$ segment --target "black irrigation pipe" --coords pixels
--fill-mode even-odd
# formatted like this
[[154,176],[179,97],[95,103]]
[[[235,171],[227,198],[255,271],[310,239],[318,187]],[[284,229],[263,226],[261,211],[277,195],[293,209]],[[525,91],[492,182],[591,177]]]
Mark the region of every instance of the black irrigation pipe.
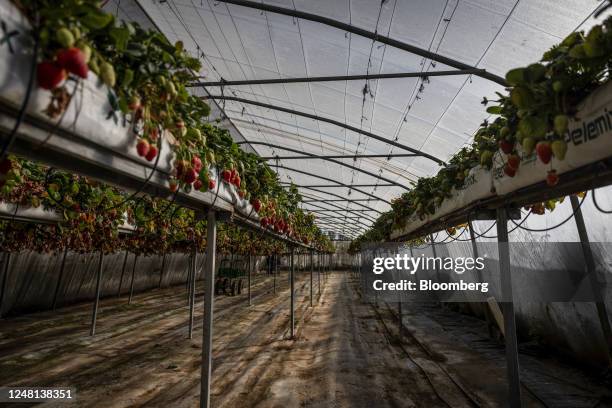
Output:
[[533,229],[525,227],[522,227],[521,224],[518,224],[513,220],[509,217],[508,218],[514,225],[523,230],[525,230],[531,232],[546,232],[557,228],[563,225],[572,219],[575,215],[579,209],[580,209],[586,198],[586,193],[585,195],[580,202],[576,209],[572,211],[572,214],[567,218],[563,221],[556,225],[555,226],[543,229]]
[[[33,87],[37,63],[39,48],[39,36],[38,29],[35,28],[34,35],[34,44],[32,60],[32,64],[30,68],[29,77],[24,98],[18,112],[16,122],[11,131],[5,144],[3,144],[0,154],[0,162],[4,160],[6,154],[10,150],[16,139],[18,130],[22,123],[26,113]],[[36,22],[34,26],[38,28],[38,13],[35,9],[35,18]]]
[[592,200],[596,209],[602,213],[607,214],[612,214],[612,210],[605,210],[601,208],[596,199],[595,193],[595,189],[593,189],[592,191],[591,189],[592,195]]

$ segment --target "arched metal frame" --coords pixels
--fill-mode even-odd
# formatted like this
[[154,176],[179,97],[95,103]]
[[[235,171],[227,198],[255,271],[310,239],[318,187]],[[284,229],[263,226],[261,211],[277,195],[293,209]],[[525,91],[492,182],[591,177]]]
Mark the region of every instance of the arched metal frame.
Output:
[[[324,203],[335,208],[326,208],[318,204],[312,203],[308,203],[308,205],[312,206],[320,210],[334,210],[338,212],[348,212],[360,215],[364,219],[373,223],[377,220],[372,216],[368,214],[364,214],[364,212],[359,209],[349,208],[343,207],[336,204],[328,203]],[[372,209],[371,208],[365,211],[369,211],[376,212],[376,210]],[[317,212],[309,209],[305,209],[312,212]]]
[[468,75],[486,73],[484,69],[473,68],[471,69],[453,70],[422,72],[396,73],[374,74],[350,75],[308,77],[286,78],[260,79],[227,81],[222,79],[214,82],[197,82],[186,85],[189,87],[212,87],[233,86],[279,84],[340,81],[363,80],[371,80],[401,78],[423,78],[443,76]]
[[[340,195],[327,191],[316,188],[300,185],[295,184],[295,186],[299,188],[303,188],[321,193],[327,194],[331,196],[336,197],[340,199],[344,199],[344,197]],[[358,201],[350,201],[362,207],[373,211],[379,214],[382,214],[382,211],[380,211],[366,205],[362,204]],[[374,200],[369,199],[373,202]]]
[[279,111],[308,118],[315,120],[332,124],[357,133],[362,134],[371,138],[390,145],[410,152],[433,161],[441,166],[445,164],[442,160],[434,156],[416,149],[364,130],[329,118],[322,117],[312,114],[278,106],[272,104],[268,104],[248,99],[238,97],[222,95],[208,95],[200,97],[203,99],[224,100],[233,101]]
[[[351,188],[356,187],[391,187],[395,185],[396,184],[385,183],[382,183],[378,184],[350,184]],[[345,188],[345,186],[339,185],[307,185],[301,187],[308,187],[329,188]],[[280,182],[280,184],[291,185],[289,184],[293,184],[289,182]]]
[[[478,69],[478,68],[441,55],[391,38],[383,35],[377,32],[371,32],[327,17],[300,11],[247,0],[217,0],[218,2],[236,5],[289,16],[301,19],[308,20],[323,24],[367,38],[371,39],[377,42],[384,44],[436,61],[454,68],[463,70],[470,69]],[[507,86],[505,79],[500,76],[484,71],[473,74],[503,86]]]
[[[260,145],[272,148],[279,149],[301,154],[308,157],[308,158],[319,159],[331,162],[348,168],[352,170],[357,171],[396,186],[409,190],[408,187],[399,183],[381,176],[359,168],[335,159],[330,157],[322,156],[307,152],[287,147],[265,142],[253,142],[244,140],[244,141],[237,144],[241,144]],[[300,157],[305,158],[307,157]]]
[[274,164],[269,164],[270,167],[280,168],[313,177],[333,183],[351,189],[368,196],[376,200],[384,202],[390,205],[392,204],[388,201],[372,194],[362,190],[332,179],[312,173],[286,166]]

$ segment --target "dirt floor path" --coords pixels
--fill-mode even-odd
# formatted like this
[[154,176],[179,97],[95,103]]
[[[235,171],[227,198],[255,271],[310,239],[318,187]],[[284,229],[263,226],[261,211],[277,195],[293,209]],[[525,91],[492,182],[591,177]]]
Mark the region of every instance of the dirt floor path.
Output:
[[[289,339],[288,281],[286,272],[277,279],[277,294],[272,293],[272,279],[263,277],[254,278],[252,307],[246,304],[246,293],[233,297],[219,296],[215,297],[214,354],[212,401],[214,407],[445,407],[504,406],[505,379],[503,366],[449,340],[448,335],[426,327],[434,320],[426,320],[427,310],[414,316],[407,312],[404,319],[405,333],[399,339],[397,318],[386,304],[373,305],[361,301],[358,288],[347,273],[334,273],[322,278],[322,293],[318,295],[316,274],[314,307],[310,307],[309,273],[299,273],[296,280],[296,339]],[[187,339],[188,313],[186,287],[174,287],[136,295],[132,305],[126,305],[126,298],[104,299],[101,304],[96,337],[87,336],[91,304],[71,306],[58,311],[35,314],[0,321],[0,386],[69,386],[77,389],[78,407],[197,407],[199,402],[201,350],[202,292],[197,293],[194,337]],[[528,395],[527,406],[546,406]],[[431,351],[440,345],[445,353]]]

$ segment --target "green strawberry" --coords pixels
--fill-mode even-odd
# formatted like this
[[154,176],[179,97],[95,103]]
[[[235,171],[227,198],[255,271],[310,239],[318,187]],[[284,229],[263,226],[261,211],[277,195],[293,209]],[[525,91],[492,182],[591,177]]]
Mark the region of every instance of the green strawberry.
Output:
[[569,120],[567,116],[563,114],[560,114],[555,116],[554,121],[554,127],[555,131],[558,135],[562,136],[567,132]]
[[490,167],[492,163],[493,156],[493,152],[488,150],[483,150],[480,156],[480,162],[481,166],[486,167]]
[[105,84],[110,87],[114,87],[116,82],[116,77],[115,72],[113,67],[110,63],[106,62],[103,62],[100,66],[100,77]]
[[535,148],[536,142],[535,138],[529,137],[524,137],[522,141],[522,148],[525,153],[527,156],[532,154]]
[[70,48],[74,46],[75,40],[73,33],[67,28],[64,27],[59,29],[56,33],[56,39],[59,44],[64,48]]
[[552,142],[551,147],[554,157],[558,159],[559,160],[564,160],[568,147],[566,142],[562,140],[557,140]]

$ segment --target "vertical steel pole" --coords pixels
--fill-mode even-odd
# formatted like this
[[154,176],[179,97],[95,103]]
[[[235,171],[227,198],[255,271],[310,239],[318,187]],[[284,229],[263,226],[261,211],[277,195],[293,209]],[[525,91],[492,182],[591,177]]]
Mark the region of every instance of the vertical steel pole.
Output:
[[122,267],[122,269],[120,277],[119,287],[118,288],[117,297],[120,297],[121,293],[122,283],[124,278],[125,268],[126,270],[126,265],[129,253],[130,252],[126,251],[123,262]]
[[612,331],[606,305],[599,294],[599,284],[597,280],[595,260],[590,245],[590,243],[579,201],[575,195],[570,195],[571,204],[574,211],[574,217],[580,238],[582,250],[591,286],[596,299],[595,304],[599,321],[605,341],[607,345],[607,349],[608,367],[612,366]]
[[96,293],[95,301],[94,302],[92,316],[90,332],[90,336],[94,336],[95,334],[97,315],[98,310],[100,293],[101,279],[102,271],[103,257],[103,253],[104,252],[100,251],[98,266],[97,270]]
[[321,291],[321,267],[322,263],[321,260],[321,253],[319,253],[318,256],[318,293],[320,297]]
[[275,295],[276,291],[276,280],[278,269],[278,263],[277,254],[274,254],[272,258],[274,263],[272,267],[274,268],[273,271],[273,292]]
[[310,257],[310,305],[312,308],[313,304],[313,282],[314,262],[314,252],[315,251],[311,250]]
[[56,310],[57,300],[62,281],[65,268],[65,263],[68,250],[68,248],[66,247],[63,254],[62,258],[60,271],[59,276],[57,281],[52,304],[52,310],[54,311]]
[[251,266],[252,268],[251,261],[251,256],[249,253],[248,258],[248,304],[250,307],[252,303],[251,288]]
[[510,408],[517,408],[522,406],[521,398],[520,377],[515,315],[513,305],[512,281],[507,223],[507,214],[505,208],[497,208],[497,224],[498,248],[502,295],[503,299],[502,306],[504,322],[506,357],[509,386],[509,396],[508,400]]
[[[160,276],[159,281],[158,288],[161,288],[165,269],[166,259],[166,253],[164,253],[162,260],[162,264],[160,272]],[[195,267],[194,268],[195,270]]]
[[289,269],[290,284],[290,335],[292,340],[294,337],[295,311],[294,310],[294,297],[295,293],[294,288],[294,250],[292,246],[290,254],[290,271]]
[[[484,309],[484,312],[487,324],[488,329],[489,337],[493,337],[493,324],[491,316],[490,307],[487,302],[480,303]],[[468,226],[470,234],[470,238],[473,252],[474,259],[478,258],[479,255],[474,231],[472,222],[468,220]],[[483,282],[482,270],[476,268],[479,281]]]
[[137,266],[138,255],[135,255],[133,266],[132,275],[131,277],[130,290],[128,301],[128,304],[131,304],[132,301],[134,288],[135,274],[136,264]]
[[193,333],[194,314],[195,298],[196,274],[197,256],[197,249],[194,241],[193,245],[192,254],[190,258],[190,279],[189,304],[190,308],[189,319],[189,339],[192,339]]
[[206,267],[204,279],[204,307],[203,330],[201,385],[200,408],[210,408],[210,392],[212,368],[212,348],[213,326],[214,288],[214,282],[216,251],[216,241],[217,229],[216,214],[214,210],[209,210],[207,218],[207,230]]
[[2,308],[4,300],[9,269],[11,254],[10,252],[5,252],[4,254],[3,261],[4,265],[3,266],[3,273],[2,282],[0,290],[0,319],[2,316]]

